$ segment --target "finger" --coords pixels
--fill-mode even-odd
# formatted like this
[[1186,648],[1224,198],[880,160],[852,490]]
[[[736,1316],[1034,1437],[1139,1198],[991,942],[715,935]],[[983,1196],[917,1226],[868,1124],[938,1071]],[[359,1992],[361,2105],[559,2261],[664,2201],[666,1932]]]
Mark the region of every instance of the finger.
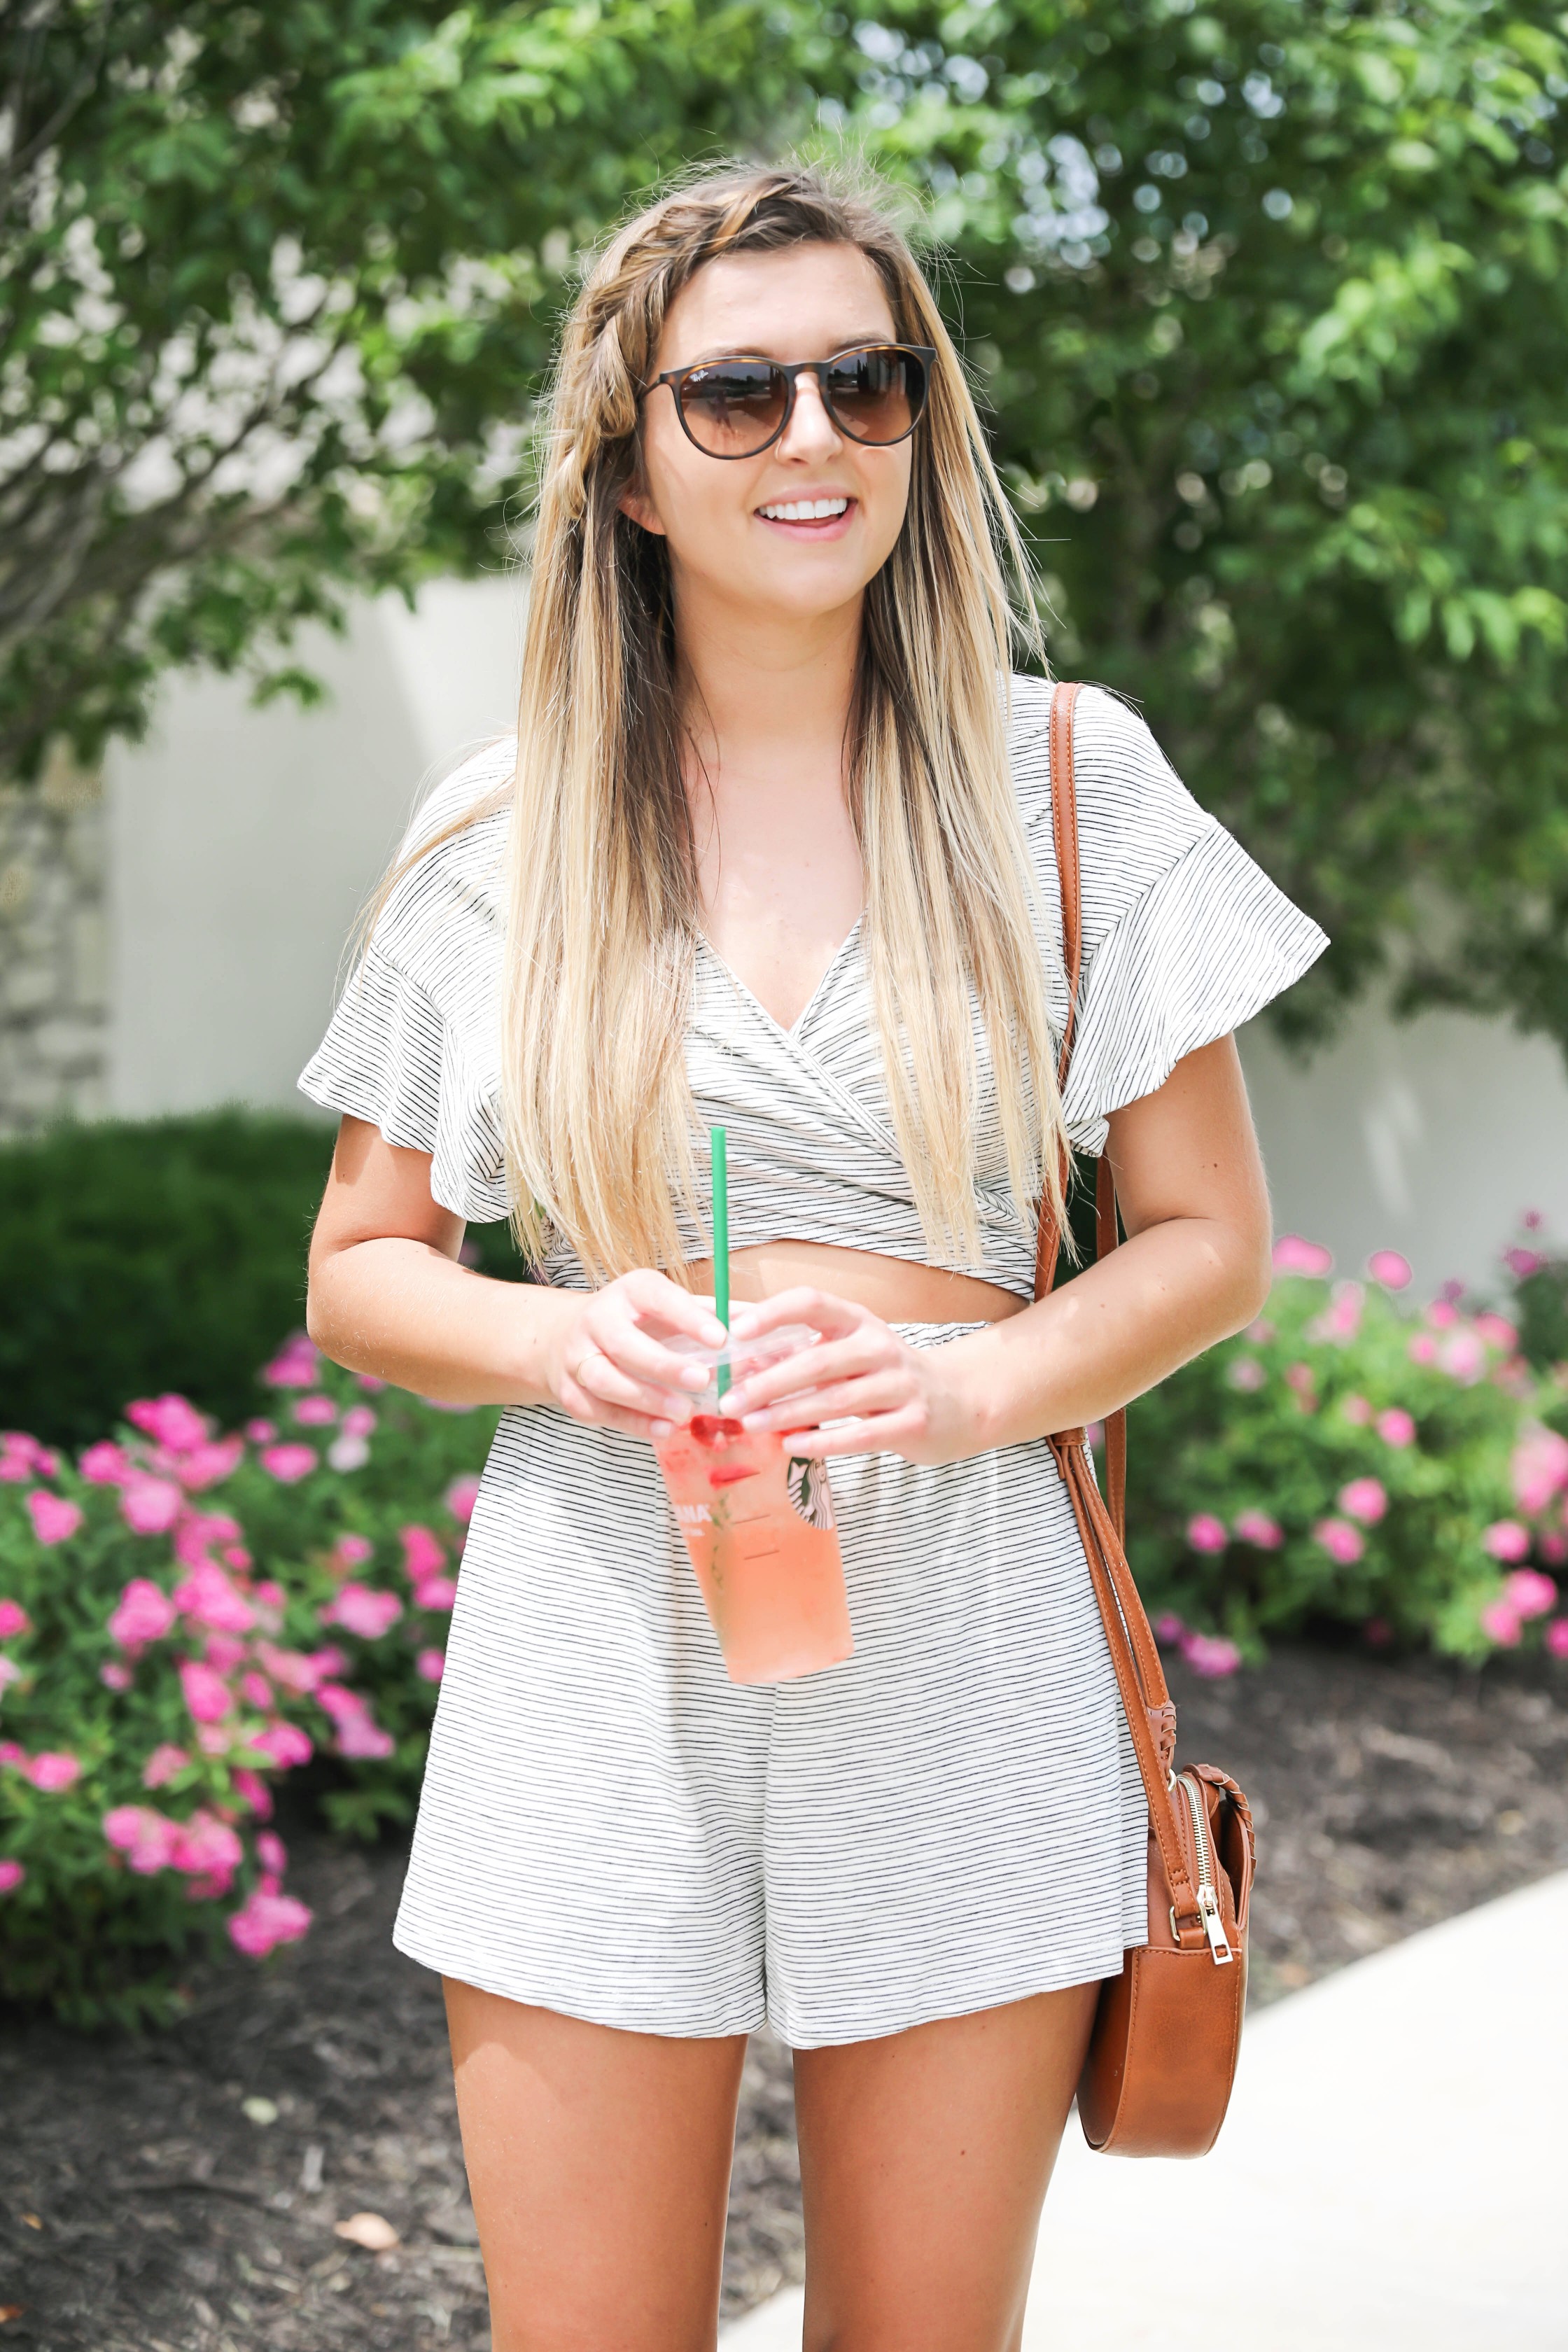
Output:
[[823,1460],[889,1451],[912,1457],[909,1451],[921,1438],[923,1425],[915,1412],[907,1410],[874,1415],[840,1427],[805,1431],[790,1437],[790,1451],[795,1457]]
[[814,1286],[801,1286],[777,1294],[763,1302],[748,1302],[735,1307],[732,1317],[732,1335],[738,1343],[745,1343],[792,1323],[805,1323],[825,1336],[836,1336],[850,1329],[869,1318],[869,1311]]
[[824,1423],[848,1417],[863,1418],[904,1411],[911,1402],[910,1385],[900,1370],[859,1378],[809,1391],[801,1398],[786,1400],[766,1412],[741,1414],[742,1426],[748,1433],[789,1434],[802,1429],[815,1429]]
[[745,1373],[731,1390],[731,1410],[742,1416],[801,1391],[815,1390],[847,1378],[861,1376],[899,1362],[904,1350],[892,1335],[873,1326],[852,1332],[847,1338],[804,1349],[780,1361]]
[[672,1434],[678,1423],[663,1415],[653,1416],[609,1404],[590,1393],[569,1378],[563,1381],[559,1402],[568,1416],[581,1425],[611,1429],[648,1442]]
[[713,1312],[713,1301],[682,1288],[668,1276],[650,1269],[639,1269],[622,1278],[616,1287],[636,1310],[638,1318],[650,1316],[669,1328],[700,1339],[704,1345],[722,1346],[726,1332]]
[[602,1403],[663,1420],[683,1419],[690,1409],[691,1398],[659,1385],[632,1378],[600,1350],[588,1354],[574,1370],[574,1383]]
[[627,1377],[664,1390],[697,1393],[706,1387],[712,1376],[708,1365],[675,1351],[632,1321],[606,1311],[589,1316],[585,1334],[593,1349]]

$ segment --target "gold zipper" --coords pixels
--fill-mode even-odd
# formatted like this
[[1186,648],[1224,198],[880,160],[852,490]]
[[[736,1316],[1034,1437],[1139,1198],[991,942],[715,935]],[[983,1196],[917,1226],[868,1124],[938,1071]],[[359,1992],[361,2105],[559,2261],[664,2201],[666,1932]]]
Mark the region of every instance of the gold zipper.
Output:
[[1226,1934],[1218,1899],[1207,1834],[1206,1808],[1201,1792],[1192,1775],[1182,1773],[1175,1782],[1184,1791],[1191,1816],[1197,1865],[1197,1900],[1203,1924],[1215,1965],[1231,1965],[1236,1957]]

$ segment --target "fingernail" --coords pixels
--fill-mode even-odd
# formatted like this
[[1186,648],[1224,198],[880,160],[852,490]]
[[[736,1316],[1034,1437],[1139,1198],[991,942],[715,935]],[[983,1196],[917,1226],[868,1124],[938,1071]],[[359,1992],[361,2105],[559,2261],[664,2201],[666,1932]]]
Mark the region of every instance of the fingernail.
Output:
[[651,1434],[657,1438],[663,1438],[674,1433],[675,1423],[666,1421],[655,1420],[650,1423]]
[[687,1385],[697,1391],[706,1388],[710,1376],[706,1368],[695,1365],[689,1365],[681,1370],[680,1380]]

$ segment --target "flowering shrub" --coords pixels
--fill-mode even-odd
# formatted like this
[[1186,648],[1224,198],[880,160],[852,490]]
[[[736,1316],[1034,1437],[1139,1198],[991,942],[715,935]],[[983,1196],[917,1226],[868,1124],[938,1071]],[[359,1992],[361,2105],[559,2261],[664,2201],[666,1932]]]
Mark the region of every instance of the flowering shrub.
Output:
[[1141,1583],[1159,1613],[1156,1631],[1202,1673],[1226,1673],[1274,1635],[1331,1622],[1356,1627],[1373,1643],[1428,1641],[1442,1651],[1474,1656],[1539,1635],[1552,1654],[1568,1657],[1568,1616],[1558,1613],[1559,1579],[1568,1557],[1568,1368],[1537,1371],[1521,1353],[1516,1322],[1489,1307],[1469,1308],[1453,1284],[1419,1317],[1396,1304],[1411,1271],[1396,1252],[1378,1252],[1368,1264],[1372,1281],[1331,1280],[1328,1252],[1290,1235],[1276,1248],[1277,1281],[1262,1318],[1186,1368],[1132,1407],[1130,1541]]
[[132,1403],[120,1435],[88,1446],[74,1465],[26,1434],[0,1436],[0,1995],[48,2000],[73,2021],[131,2020],[168,2008],[178,1956],[193,1942],[228,1940],[255,1957],[306,1931],[310,1914],[283,1890],[284,1853],[268,1822],[278,1777],[314,1759],[318,1797],[333,1826],[360,1832],[412,1810],[440,1671],[458,1558],[494,1414],[456,1415],[324,1365],[306,1342],[293,1341],[266,1370],[270,1412],[227,1437],[177,1395]]

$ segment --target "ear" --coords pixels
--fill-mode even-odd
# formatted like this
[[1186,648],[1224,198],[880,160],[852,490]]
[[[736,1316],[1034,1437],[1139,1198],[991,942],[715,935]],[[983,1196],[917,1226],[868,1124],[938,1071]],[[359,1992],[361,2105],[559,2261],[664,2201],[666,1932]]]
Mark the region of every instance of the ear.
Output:
[[634,483],[622,491],[618,500],[619,511],[652,535],[667,536],[665,528],[647,493]]

